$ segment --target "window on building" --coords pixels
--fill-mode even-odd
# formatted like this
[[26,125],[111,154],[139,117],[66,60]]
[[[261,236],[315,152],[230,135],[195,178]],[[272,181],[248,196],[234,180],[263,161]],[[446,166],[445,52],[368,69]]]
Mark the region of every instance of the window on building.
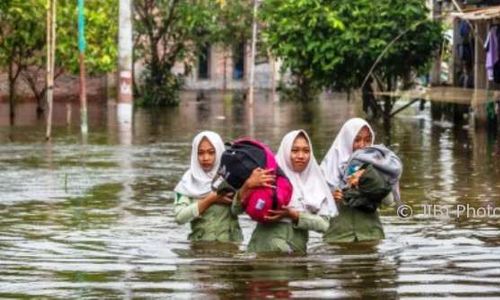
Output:
[[209,79],[210,77],[210,71],[209,73],[210,67],[210,46],[206,44],[201,50],[200,54],[198,58],[198,79]]
[[245,70],[245,43],[241,42],[243,43],[238,43],[233,49],[233,79],[236,80],[240,80],[244,78]]

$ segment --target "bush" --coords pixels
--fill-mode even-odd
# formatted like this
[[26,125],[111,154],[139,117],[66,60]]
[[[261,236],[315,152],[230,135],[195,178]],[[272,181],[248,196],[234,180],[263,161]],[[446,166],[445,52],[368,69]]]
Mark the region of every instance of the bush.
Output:
[[138,106],[145,106],[149,107],[160,106],[177,106],[180,101],[179,92],[183,85],[184,81],[182,77],[171,73],[165,73],[159,81],[151,76],[151,72],[147,69],[142,74],[142,79],[143,85],[140,92],[139,98],[136,102]]

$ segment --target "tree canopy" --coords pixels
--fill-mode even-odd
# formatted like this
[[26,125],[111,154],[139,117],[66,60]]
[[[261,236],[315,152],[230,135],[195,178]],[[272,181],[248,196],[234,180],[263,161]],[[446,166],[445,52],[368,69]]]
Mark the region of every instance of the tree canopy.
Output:
[[143,75],[142,86],[138,90],[142,99],[141,103],[146,106],[169,105],[174,105],[178,103],[178,91],[182,83],[181,77],[171,71],[176,62],[183,61],[189,70],[201,49],[208,44],[220,43],[228,45],[244,41],[250,36],[251,8],[251,1],[222,1],[204,0],[200,1],[190,0],[134,0],[134,9],[136,16],[134,26],[135,43],[134,52],[135,59],[140,59],[144,62],[145,68]]
[[[282,58],[285,69],[290,71],[295,84],[305,96],[323,88],[346,90],[359,88],[377,58],[383,53],[373,72],[378,83],[390,89],[393,83],[425,70],[432,55],[439,46],[441,37],[441,28],[439,23],[429,19],[429,12],[422,0],[382,0],[378,1],[360,0],[263,0],[259,17],[263,26],[262,39],[266,48],[276,57]],[[144,62],[145,70],[140,90],[144,105],[160,105],[177,104],[177,92],[183,82],[178,74],[171,74],[175,63],[181,61],[185,63],[189,73],[189,64],[195,62],[200,50],[208,44],[218,43],[232,46],[250,38],[252,15],[252,1],[220,0],[134,0],[134,30],[135,48],[134,57]],[[38,66],[43,71],[45,56],[45,0],[22,1],[18,0],[3,0],[0,4],[0,67],[16,67],[21,70],[27,66]],[[118,17],[118,0],[109,1],[87,0],[85,13],[87,46],[86,63],[88,72],[94,74],[112,71],[116,68]],[[57,8],[57,31],[56,68],[72,73],[78,72],[77,15],[76,1],[59,0]]]
[[[105,1],[93,0],[86,0],[84,13],[85,19],[85,37],[87,46],[85,52],[85,58],[86,70],[91,74],[101,74],[116,70],[117,66],[117,58],[118,46],[117,42],[118,32],[118,0]],[[79,70],[78,49],[77,1],[71,0],[58,0],[57,32],[56,55],[56,63],[72,74],[78,74]]]
[[383,82],[394,81],[425,70],[432,55],[439,46],[441,38],[441,28],[439,23],[429,19],[429,12],[423,0],[382,0],[378,1],[362,0],[314,0],[310,1],[288,0],[269,0],[264,2],[261,17],[266,26],[264,30],[264,39],[274,55],[283,59],[285,68],[290,69],[295,85],[302,89],[321,88],[332,88],[338,90],[348,90],[360,87],[365,77],[378,57],[393,40],[399,37],[387,50],[374,70],[374,74]]
[[[0,62],[0,68],[8,67],[18,70],[31,89],[37,99],[43,97],[46,53],[46,23],[47,1],[43,0],[24,1],[20,0],[2,0],[0,7]],[[85,9],[87,49],[85,59],[87,71],[92,75],[116,70],[117,42],[118,0],[107,1],[87,0]],[[77,1],[59,0],[57,4],[56,55],[55,63],[58,75],[64,72],[77,74],[79,69],[78,58],[78,50]]]

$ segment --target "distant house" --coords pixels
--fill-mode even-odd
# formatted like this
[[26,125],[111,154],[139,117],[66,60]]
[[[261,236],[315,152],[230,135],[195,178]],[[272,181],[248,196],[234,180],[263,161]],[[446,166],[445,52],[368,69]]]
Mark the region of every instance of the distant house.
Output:
[[[241,43],[236,46],[228,49],[216,44],[205,47],[192,65],[192,69],[188,71],[185,63],[177,63],[174,67],[173,72],[179,74],[186,74],[184,89],[191,90],[220,90],[224,89],[233,90],[242,90],[247,88],[250,74],[250,67],[249,63],[251,56],[251,52],[249,43]],[[255,87],[259,89],[268,89],[272,88],[274,71],[276,83],[279,78],[279,69],[277,61],[271,61],[266,57],[258,57],[256,58],[255,71]]]

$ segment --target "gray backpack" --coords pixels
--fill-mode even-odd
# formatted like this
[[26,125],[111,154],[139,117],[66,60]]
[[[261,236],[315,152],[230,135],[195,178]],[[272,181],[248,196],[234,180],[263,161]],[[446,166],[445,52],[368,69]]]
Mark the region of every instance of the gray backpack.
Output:
[[[392,191],[396,201],[400,202],[399,185],[399,180],[401,176],[403,168],[402,163],[397,155],[383,145],[373,145],[356,151],[352,154],[344,168],[342,179],[341,187],[344,191],[344,203],[349,206],[368,211],[374,211],[379,206],[382,199]],[[358,189],[350,189],[347,184],[348,178],[352,173],[361,168],[368,170],[361,178]]]

